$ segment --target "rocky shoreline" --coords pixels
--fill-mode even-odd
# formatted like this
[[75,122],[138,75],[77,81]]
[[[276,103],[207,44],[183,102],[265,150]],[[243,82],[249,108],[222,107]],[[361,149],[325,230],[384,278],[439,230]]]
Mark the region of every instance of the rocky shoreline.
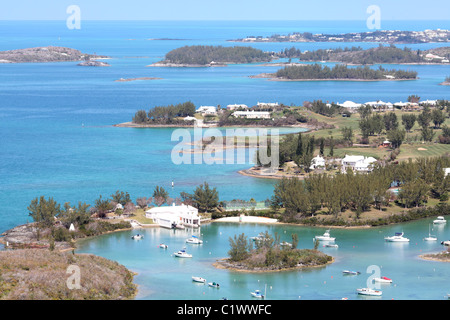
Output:
[[2,51],[0,53],[0,63],[35,63],[52,62],[85,61],[100,59],[105,59],[110,57],[100,55],[83,53],[78,50],[65,47],[49,46],[47,47],[40,47]]

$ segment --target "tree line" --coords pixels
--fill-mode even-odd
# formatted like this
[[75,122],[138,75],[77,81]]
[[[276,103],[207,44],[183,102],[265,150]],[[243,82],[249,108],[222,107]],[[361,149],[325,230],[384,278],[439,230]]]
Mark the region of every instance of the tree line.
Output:
[[144,110],[138,110],[132,120],[133,123],[140,124],[163,124],[180,123],[184,123],[183,119],[180,120],[175,118],[182,117],[193,116],[196,110],[196,106],[192,102],[188,101],[187,102],[179,103],[174,105],[162,106],[156,106],[147,112]]
[[318,64],[311,64],[313,65],[291,66],[287,66],[282,69],[278,70],[275,74],[276,77],[282,79],[296,80],[325,79],[337,80],[342,79],[367,80],[385,80],[387,75],[393,76],[396,79],[417,79],[417,72],[413,71],[395,70],[396,69],[388,70],[381,66],[377,69],[373,69],[367,66],[361,66],[353,68],[343,65],[338,64],[331,68],[327,66],[323,66]]
[[[337,219],[339,214],[349,209],[355,211],[358,219],[363,212],[373,208],[380,210],[394,201],[400,206],[406,208],[418,207],[426,203],[430,197],[447,202],[450,189],[450,176],[445,176],[444,168],[450,167],[450,156],[421,158],[384,166],[376,165],[372,172],[366,174],[354,173],[349,169],[346,174],[338,173],[333,176],[325,174],[311,174],[303,180],[296,178],[284,178],[275,186],[273,195],[271,199],[271,205],[274,210],[285,209],[282,220],[289,221],[297,221],[310,216],[319,211],[324,211]],[[397,195],[388,190],[393,185],[400,187]]]

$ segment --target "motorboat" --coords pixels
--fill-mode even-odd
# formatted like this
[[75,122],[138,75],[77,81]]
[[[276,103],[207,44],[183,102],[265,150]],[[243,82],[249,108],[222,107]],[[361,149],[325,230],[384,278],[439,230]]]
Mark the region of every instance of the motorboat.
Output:
[[445,218],[442,216],[438,216],[434,221],[433,219],[433,224],[445,224],[446,222]]
[[335,238],[334,237],[330,237],[330,233],[329,231],[331,230],[326,230],[324,234],[320,236],[315,236],[315,238],[313,239],[320,241],[335,241]]
[[210,282],[209,281],[208,286],[218,288],[221,286],[217,283],[215,282]]
[[392,283],[392,279],[382,276],[383,277],[377,278],[372,279],[376,282],[383,283]]
[[264,293],[263,295],[260,290],[255,290],[255,291],[250,293],[252,297],[257,298],[264,299],[265,295],[264,297]]
[[288,242],[284,241],[285,242],[281,242],[280,245],[280,246],[285,247],[292,247],[292,244]]
[[446,240],[448,241],[442,241],[441,244],[445,246],[450,246],[450,240]]
[[141,234],[137,234],[131,237],[133,240],[139,240],[144,238],[145,237]]
[[201,277],[192,276],[192,281],[200,283],[206,283],[206,279],[205,279]]
[[168,245],[161,243],[159,246],[159,248],[166,249],[168,249]]
[[396,232],[394,236],[386,237],[384,239],[389,242],[408,242],[411,241],[407,238],[402,236],[405,234],[402,232]]
[[340,247],[336,244],[325,244],[324,247],[329,247],[336,248]]
[[264,233],[261,233],[257,236],[251,237],[249,238],[253,241],[258,241],[256,240],[263,241],[265,240],[265,236]]
[[192,255],[187,253],[184,249],[180,250],[178,252],[174,252],[174,256],[182,258],[191,258],[192,256]]
[[349,275],[359,275],[361,272],[358,271],[346,270],[341,271],[344,273],[342,274]]
[[437,241],[437,237],[433,235],[431,235],[431,225],[429,225],[429,233],[428,237],[426,237],[422,240],[427,241]]
[[382,291],[369,288],[359,288],[358,290],[357,288],[357,293],[361,295],[377,296],[381,296],[382,295]]
[[186,243],[195,244],[201,244],[204,242],[197,237],[193,235],[192,237],[187,239],[186,242]]

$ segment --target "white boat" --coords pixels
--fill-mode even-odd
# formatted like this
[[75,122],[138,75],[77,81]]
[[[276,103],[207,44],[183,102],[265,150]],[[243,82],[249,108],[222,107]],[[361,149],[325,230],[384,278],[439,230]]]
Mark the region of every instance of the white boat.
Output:
[[428,237],[426,237],[422,240],[427,241],[437,241],[437,237],[433,235],[431,235],[431,225],[429,225],[429,233]]
[[344,273],[342,274],[353,275],[358,275],[362,272],[357,271],[345,270],[341,271]]
[[192,276],[192,281],[200,283],[206,283],[206,279],[205,279],[201,277]]
[[208,286],[218,288],[221,286],[217,283],[215,282],[210,282],[209,281]]
[[255,290],[255,291],[250,293],[252,297],[257,298],[264,299],[265,296],[259,291],[261,290]]
[[448,241],[442,241],[441,244],[445,246],[450,246],[450,240],[446,240]]
[[394,236],[386,237],[384,239],[389,242],[408,242],[411,241],[407,238],[402,236],[405,234],[402,232],[396,232]]
[[137,234],[131,237],[131,238],[135,240],[139,240],[144,238],[144,236],[140,234]]
[[187,253],[184,249],[180,250],[178,252],[174,252],[174,256],[182,258],[191,258],[192,256],[192,255]]
[[322,241],[335,241],[335,238],[334,237],[330,237],[330,233],[329,231],[331,230],[326,230],[324,234],[321,236],[315,236],[315,240]]
[[186,243],[195,244],[201,244],[204,242],[197,237],[193,235],[192,237],[187,239],[186,242]]
[[261,233],[257,236],[251,237],[249,238],[253,241],[257,241],[257,240],[261,241],[265,240],[265,236],[264,233]]
[[392,279],[382,276],[383,277],[377,278],[372,279],[376,282],[383,283],[392,283]]
[[285,247],[292,247],[292,244],[288,242],[284,241],[285,242],[281,242],[280,245],[280,246]]
[[433,222],[433,224],[445,224],[446,222],[445,218],[442,216],[438,216]]
[[358,290],[357,288],[357,293],[361,295],[377,296],[381,296],[382,295],[382,291],[378,290],[376,290],[368,288],[359,288]]
[[168,248],[168,245],[162,243],[162,244],[159,245],[159,248],[166,249]]
[[336,244],[325,244],[324,247],[330,247],[337,248],[340,247]]

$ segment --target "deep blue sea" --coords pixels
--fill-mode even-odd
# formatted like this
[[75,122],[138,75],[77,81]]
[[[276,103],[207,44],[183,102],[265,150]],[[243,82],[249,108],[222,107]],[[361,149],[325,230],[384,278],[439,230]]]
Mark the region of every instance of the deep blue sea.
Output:
[[[267,67],[256,64],[232,65],[222,68],[155,68],[146,66],[162,59],[169,50],[187,45],[243,45],[225,40],[255,35],[287,34],[293,32],[336,33],[368,31],[364,21],[82,21],[81,30],[68,30],[65,21],[0,21],[0,50],[7,50],[49,45],[70,47],[84,52],[110,56],[110,67],[102,68],[79,67],[76,62],[11,64],[0,64],[0,197],[1,209],[0,232],[30,220],[27,207],[32,199],[41,195],[55,198],[59,203],[80,201],[92,204],[99,195],[107,197],[117,190],[128,191],[133,198],[151,196],[155,186],[160,185],[169,190],[172,197],[177,197],[181,191],[191,192],[197,186],[205,181],[218,189],[221,200],[244,199],[264,200],[271,197],[275,181],[242,176],[236,171],[249,167],[251,163],[228,165],[174,165],[169,157],[176,141],[171,141],[172,128],[137,129],[112,127],[114,124],[130,121],[136,111],[191,100],[196,106],[242,103],[255,106],[257,102],[280,102],[288,105],[316,99],[338,102],[349,100],[360,102],[379,100],[394,102],[406,100],[409,95],[416,94],[423,99],[450,99],[450,87],[437,85],[450,73],[450,66],[388,65],[384,67],[418,71],[420,79],[415,81],[393,82],[273,82],[262,79],[250,79],[250,75],[275,71],[278,67]],[[292,46],[305,50],[350,46],[373,47],[379,43],[256,43],[250,45],[260,49],[278,51]],[[450,29],[450,21],[383,21],[382,29],[420,30],[437,28]],[[143,289],[139,298],[182,298],[169,292],[161,294],[163,286],[157,286],[160,293],[154,293],[151,281],[164,282],[165,275],[147,282],[144,271],[137,279]],[[108,256],[111,249],[102,240],[80,249],[89,252],[91,247],[96,254]],[[119,82],[113,80],[137,77],[157,77],[163,80]],[[119,262],[142,271],[141,265],[113,255]],[[222,228],[211,225],[204,228],[216,237]],[[440,44],[419,44],[408,47],[424,49],[436,47]],[[147,231],[155,233],[155,247],[160,238],[168,236],[157,231]],[[428,232],[428,222],[423,222],[418,229]],[[312,292],[310,298],[332,298]],[[225,251],[223,247],[212,252],[222,256]],[[111,241],[124,235],[108,235]],[[169,38],[178,40],[150,40],[157,38]],[[291,278],[282,276],[285,282],[290,284]],[[449,281],[448,274],[439,280]],[[448,237],[448,226],[442,233]],[[295,298],[293,291],[287,299]],[[333,291],[333,297],[342,295]],[[230,233],[229,228],[222,232]]]

